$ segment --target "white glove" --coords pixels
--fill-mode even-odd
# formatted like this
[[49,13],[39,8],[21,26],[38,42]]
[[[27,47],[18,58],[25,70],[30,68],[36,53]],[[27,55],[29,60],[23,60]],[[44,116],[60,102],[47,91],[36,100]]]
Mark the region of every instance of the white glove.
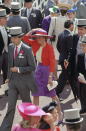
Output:
[[86,84],[86,81],[83,74],[79,73],[78,79],[80,83]]

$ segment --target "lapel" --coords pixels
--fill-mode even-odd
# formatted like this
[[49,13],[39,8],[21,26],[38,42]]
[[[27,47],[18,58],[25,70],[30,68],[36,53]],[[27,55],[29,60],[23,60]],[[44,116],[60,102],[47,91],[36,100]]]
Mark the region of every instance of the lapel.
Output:
[[85,54],[83,53],[84,54],[80,54],[78,57],[78,59],[79,63],[78,63],[82,69],[85,69]]
[[33,17],[36,17],[36,13],[34,9],[33,7],[30,13],[29,19]]
[[27,9],[26,7],[23,15],[23,16],[27,17]]
[[64,30],[64,34],[67,35],[71,33],[67,30]]
[[11,50],[9,51],[11,55],[11,60],[9,61],[13,63],[11,63],[12,65],[11,66],[15,65],[14,64],[14,50],[15,46],[13,45]]

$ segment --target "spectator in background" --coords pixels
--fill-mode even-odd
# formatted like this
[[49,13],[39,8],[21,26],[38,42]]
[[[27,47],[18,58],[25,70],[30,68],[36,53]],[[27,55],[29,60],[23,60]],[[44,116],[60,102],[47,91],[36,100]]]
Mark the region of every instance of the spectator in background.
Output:
[[82,114],[86,114],[86,98],[85,100],[86,94],[86,34],[82,37],[80,46],[81,46],[83,52],[81,52],[83,53],[78,55],[78,59],[77,68],[78,74],[81,73],[82,73],[83,77],[82,81],[78,80],[80,81],[80,84],[79,89],[80,87],[79,92],[79,96],[81,107],[80,113]]
[[42,116],[45,115],[43,116],[47,115],[41,108],[33,104],[29,103],[23,103],[19,105],[18,106],[18,110],[20,114],[22,117],[22,121],[18,124],[17,124],[14,126],[13,127],[11,131],[43,131],[37,128],[37,127]]
[[59,2],[67,4],[72,4],[73,3],[72,0],[59,0]]
[[41,27],[42,19],[43,19],[42,16],[41,11],[38,9],[32,7],[33,1],[34,0],[24,0],[25,4],[25,8],[22,8],[21,11],[21,16],[27,17],[31,27],[31,29],[37,28]]
[[[57,109],[58,106],[56,102],[52,102],[42,108],[46,113],[50,113],[52,115],[53,121],[50,122],[52,122],[52,126],[48,123],[49,121],[47,116],[42,116],[42,117],[39,124],[39,128],[45,130],[46,128],[46,131],[54,131],[52,130],[56,129],[56,131],[60,131],[60,128],[57,126],[55,125],[58,125],[59,119],[59,115],[62,115],[60,114],[62,113],[59,114],[59,109]],[[54,126],[53,124],[54,121]]]
[[11,4],[12,0],[2,0],[2,4],[3,2],[5,6],[9,8],[11,7]]
[[[77,88],[78,90],[77,86],[76,79],[72,72],[72,67],[73,69],[72,65],[73,59],[71,59],[72,54],[73,42],[73,38],[72,33],[74,25],[73,27],[73,21],[69,20],[67,20],[66,22],[65,20],[64,27],[65,29],[64,30],[61,34],[60,33],[58,37],[57,48],[60,54],[59,59],[59,64],[61,65],[62,69],[62,71],[59,77],[58,84],[56,89],[57,95],[61,95],[60,94],[63,90],[66,84],[67,80],[68,80],[71,86],[71,88],[73,92],[75,99],[77,99],[77,92],[78,94]],[[66,60],[68,61],[65,61]]]
[[60,0],[48,0],[46,6],[45,4],[44,12],[44,16],[48,16],[50,13],[49,8],[52,8],[53,6],[57,6],[57,5],[59,1]]
[[20,3],[18,2],[11,2],[11,14],[12,12],[11,16],[8,17],[7,24],[8,27],[13,27],[17,26],[22,27],[22,32],[25,34],[31,30],[30,24],[27,18],[20,16]]
[[62,16],[66,16],[67,10],[71,8],[71,5],[66,3],[60,3],[59,1],[58,6],[60,8],[61,14]]
[[0,4],[0,8],[5,9],[6,9],[6,14],[9,15],[10,15],[10,8],[6,7],[5,4]]
[[[14,127],[13,125],[12,131],[59,131],[61,130],[57,127],[55,127],[54,122],[57,118],[58,119],[57,113],[56,110],[52,111],[54,113],[47,113],[42,109],[38,106],[35,105],[31,103],[23,103],[19,105],[18,106],[18,110],[23,119],[20,123],[15,125]],[[40,123],[40,119],[44,119],[45,121],[46,122],[41,124],[44,124],[41,126],[45,126],[44,123],[45,125],[45,123],[49,125],[50,127],[48,130],[46,126],[45,128],[46,129],[40,129],[39,127]]]
[[64,29],[64,22],[67,20],[65,16],[62,16],[60,10],[58,6],[53,6],[55,7],[49,8],[50,13],[54,15],[51,17],[51,20],[49,28],[48,35],[50,35],[54,37],[54,38],[50,40],[52,41],[50,41],[54,49],[56,64],[57,62],[56,66],[56,70],[55,74],[56,80],[58,79],[57,68],[58,68],[57,65],[58,65],[59,53],[57,50],[56,46],[57,44],[58,36]]
[[86,8],[84,4],[79,0],[72,0],[73,2],[73,8],[76,8],[77,6],[76,17],[76,18],[81,19],[86,19]]
[[83,118],[80,117],[79,109],[67,109],[69,110],[64,110],[64,116],[63,123],[66,125],[67,131],[80,131],[82,120],[83,122]]
[[78,21],[76,17],[76,16],[77,6],[76,8],[72,8],[68,10],[67,11],[66,15],[67,13],[67,19],[72,20],[74,24],[73,34],[74,34],[78,33],[77,22]]
[[6,27],[7,21],[7,17],[6,10],[4,9],[0,9],[0,73],[2,69],[3,73],[3,83],[5,83],[6,78],[7,80],[8,66],[8,44],[10,43],[10,39],[9,39]]

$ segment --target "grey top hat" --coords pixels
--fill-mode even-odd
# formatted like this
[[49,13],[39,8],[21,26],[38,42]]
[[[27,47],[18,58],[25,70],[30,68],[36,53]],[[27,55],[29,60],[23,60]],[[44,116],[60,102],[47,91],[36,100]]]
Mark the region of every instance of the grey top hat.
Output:
[[66,124],[74,124],[81,123],[83,120],[83,118],[80,118],[80,112],[79,114],[80,110],[78,109],[67,109],[69,110],[64,110],[64,117],[63,122]]
[[20,37],[24,35],[24,33],[22,33],[22,27],[11,27],[9,30],[11,37],[15,37],[16,36]]
[[82,27],[86,27],[86,19],[78,19],[77,26]]
[[6,11],[6,9],[0,9],[0,17],[6,17],[7,16]]
[[82,37],[81,41],[82,43],[80,44],[86,44],[86,34]]
[[20,9],[20,3],[18,2],[11,2],[11,11],[19,11]]

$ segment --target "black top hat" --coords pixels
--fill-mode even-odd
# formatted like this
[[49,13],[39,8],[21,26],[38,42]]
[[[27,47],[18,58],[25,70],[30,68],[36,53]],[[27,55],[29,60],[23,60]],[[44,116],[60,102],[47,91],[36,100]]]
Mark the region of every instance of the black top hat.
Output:
[[33,2],[33,0],[24,0],[24,2]]

